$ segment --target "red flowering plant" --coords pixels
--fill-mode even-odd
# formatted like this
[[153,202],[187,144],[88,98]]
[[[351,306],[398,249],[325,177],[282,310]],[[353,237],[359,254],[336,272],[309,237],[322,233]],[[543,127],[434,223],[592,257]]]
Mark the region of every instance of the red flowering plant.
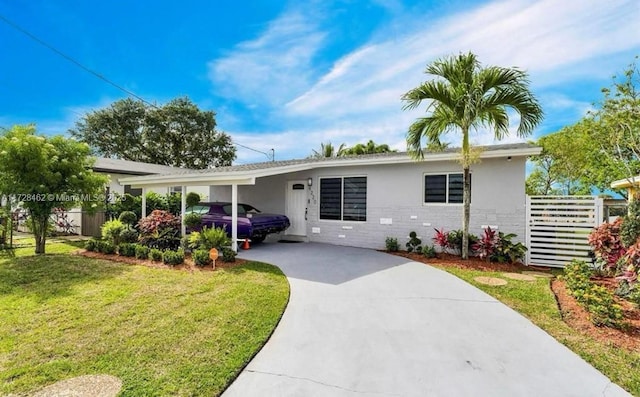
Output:
[[437,230],[439,229],[433,229],[437,232],[433,238],[433,242],[438,246],[441,248],[442,252],[447,252],[447,249],[452,247],[451,246],[449,239],[449,233],[445,231],[444,232],[444,229]]
[[592,231],[589,236],[588,240],[593,250],[597,260],[601,265],[603,269],[609,272],[615,271],[619,260],[625,255],[626,251],[621,241],[620,234],[620,229],[622,222],[622,218],[618,218],[613,223],[604,223]]
[[180,238],[181,222],[180,217],[174,215],[165,210],[154,210],[150,215],[139,220],[138,227],[140,235],[139,242],[151,248],[162,249],[176,249],[180,244]]
[[472,247],[473,251],[477,253],[480,258],[489,260],[493,254],[499,242],[499,239],[497,235],[495,230],[493,230],[488,226],[484,231],[483,235],[478,241],[474,243]]

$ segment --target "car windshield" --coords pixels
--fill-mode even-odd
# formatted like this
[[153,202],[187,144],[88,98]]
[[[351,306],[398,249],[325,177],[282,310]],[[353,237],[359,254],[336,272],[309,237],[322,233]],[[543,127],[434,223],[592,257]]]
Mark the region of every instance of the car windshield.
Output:
[[209,206],[205,206],[198,205],[191,207],[190,207],[186,209],[186,213],[189,214],[187,213],[205,214],[209,212]]
[[[238,207],[238,215],[240,216],[244,216],[248,214],[254,214],[259,213],[261,212],[254,207],[250,205],[246,204],[238,204],[237,209]],[[230,204],[226,204],[221,207],[226,215],[231,215],[232,205]]]

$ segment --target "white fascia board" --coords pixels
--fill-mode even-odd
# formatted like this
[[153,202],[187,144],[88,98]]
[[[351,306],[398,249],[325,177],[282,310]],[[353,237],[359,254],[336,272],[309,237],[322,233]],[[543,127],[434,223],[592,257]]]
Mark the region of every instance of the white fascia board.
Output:
[[610,186],[615,189],[622,188],[626,188],[631,187],[631,186],[640,184],[640,176],[635,176],[637,177],[623,179],[612,182]]
[[234,184],[241,185],[255,185],[255,177],[244,177],[237,175],[226,175],[219,173],[217,175],[205,174],[162,175],[120,178],[117,182],[121,185],[130,185],[134,188],[139,188],[181,186],[199,186],[222,185],[230,185]]

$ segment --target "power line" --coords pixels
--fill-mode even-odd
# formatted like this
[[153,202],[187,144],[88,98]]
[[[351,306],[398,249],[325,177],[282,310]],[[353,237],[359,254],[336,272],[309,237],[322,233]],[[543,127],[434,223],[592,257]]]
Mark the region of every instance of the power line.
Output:
[[143,98],[109,79],[97,72],[85,66],[75,59],[59,50],[10,20],[4,16],[0,14],[0,20],[1,20],[11,27],[25,35],[36,42],[52,51],[82,69],[107,83],[144,103],[157,109],[157,106],[147,101]]
[[[20,32],[36,42],[64,58],[78,67],[100,79],[127,94],[156,109],[160,109],[155,105],[129,90],[123,87],[99,73],[87,67],[72,57],[54,47],[4,16],[0,14],[0,20],[1,20],[14,29]],[[263,154],[272,161],[275,161],[275,150],[271,149],[271,155],[267,153],[241,144],[235,143],[235,145]]]

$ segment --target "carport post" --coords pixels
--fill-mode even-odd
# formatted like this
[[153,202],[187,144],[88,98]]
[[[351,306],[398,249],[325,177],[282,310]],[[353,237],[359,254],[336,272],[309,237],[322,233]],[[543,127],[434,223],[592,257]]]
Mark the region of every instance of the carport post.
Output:
[[142,187],[142,196],[141,207],[142,205],[141,212],[141,216],[142,218],[146,217],[146,188],[144,187]]
[[237,209],[238,205],[237,190],[237,184],[232,184],[232,243],[231,241],[233,251],[238,252],[237,237],[237,228],[238,214]]
[[186,214],[186,186],[182,185],[184,186],[181,186],[181,235],[183,238],[186,234],[185,216]]

